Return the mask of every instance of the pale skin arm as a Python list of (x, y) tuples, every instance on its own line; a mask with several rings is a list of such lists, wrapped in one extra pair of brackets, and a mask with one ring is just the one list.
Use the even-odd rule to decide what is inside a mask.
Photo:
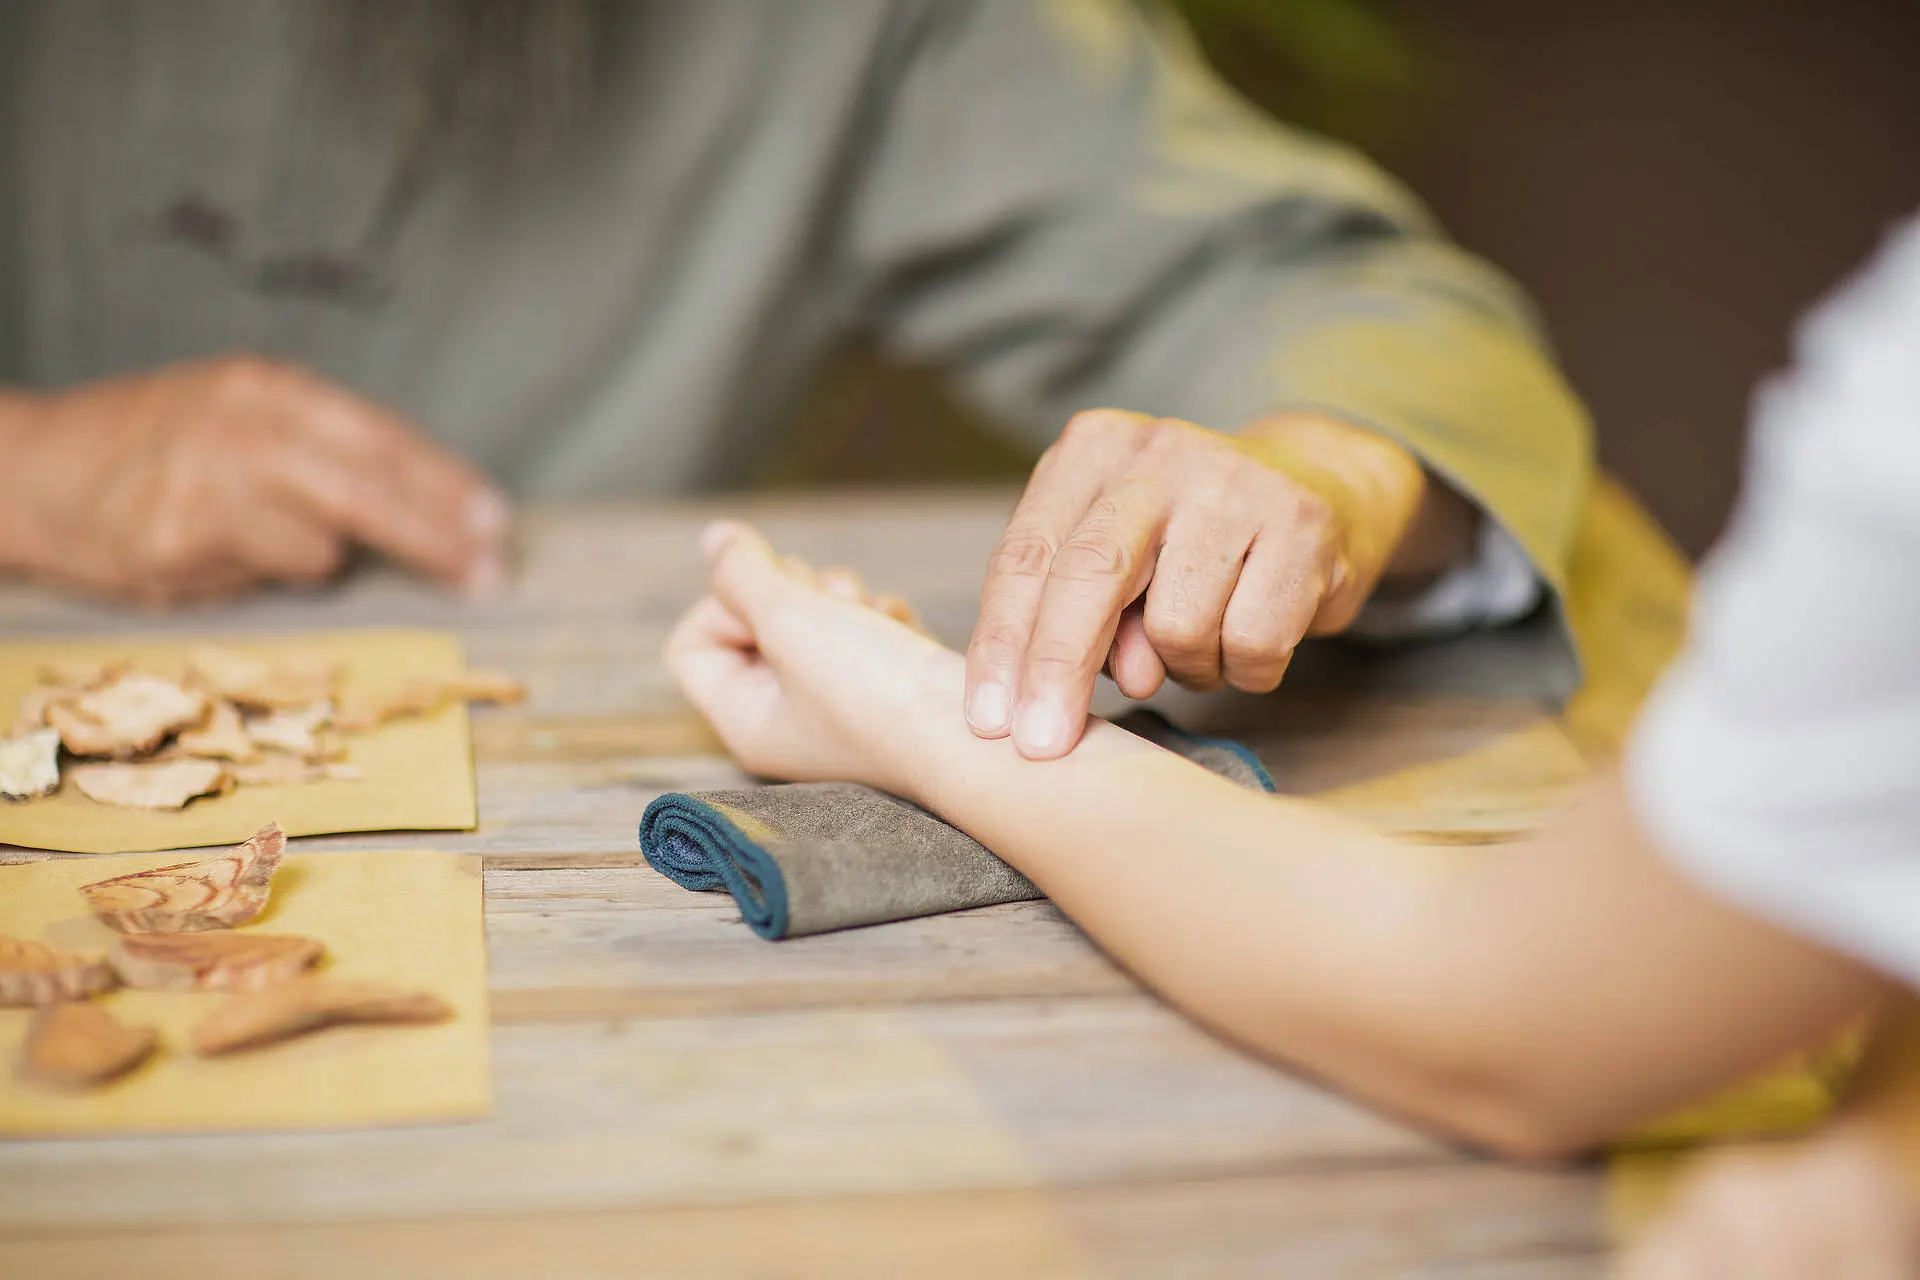
[(1410, 849), (1307, 804), (1249, 793), (1099, 720), (1088, 720), (1080, 747), (1062, 760), (1028, 761), (1009, 742), (979, 739), (949, 713), (966, 674), (960, 656), (785, 569), (755, 534), (733, 527), (713, 534), (714, 594), (688, 615), (668, 649), (677, 679), (747, 766), (770, 776), (863, 780), (919, 802), (969, 832), (1034, 880), (1115, 959), (1195, 1019), (1265, 1056), (1302, 1068), (1426, 1127), (1521, 1158), (1573, 1152), (1824, 1034), (1874, 1004), (1882, 984), (1861, 968), (1721, 906), (1672, 873), (1633, 824), (1617, 785), (1606, 782), (1546, 833), (1492, 850), (1474, 867), (1442, 869)]

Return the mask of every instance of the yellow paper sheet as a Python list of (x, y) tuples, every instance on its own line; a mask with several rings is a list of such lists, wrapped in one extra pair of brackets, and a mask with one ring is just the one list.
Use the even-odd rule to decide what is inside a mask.
[[(290, 854), (280, 865), (267, 909), (240, 931), (313, 936), (328, 947), (318, 972), (427, 990), (452, 1006), (456, 1016), (436, 1026), (339, 1026), (249, 1052), (202, 1060), (187, 1049), (188, 1030), (229, 995), (119, 990), (96, 999), (125, 1023), (159, 1027), (161, 1043), (156, 1055), (125, 1078), (95, 1090), (70, 1094), (33, 1085), (15, 1072), (32, 1011), (0, 1008), (0, 1135), (61, 1135), (161, 1131), (325, 1128), (459, 1119), (484, 1115), (490, 1106), (486, 975), (480, 858), (427, 851)], [(181, 861), (180, 854), (57, 860), (0, 868), (0, 933), (80, 950), (105, 951), (115, 935), (91, 916), (77, 888), (84, 883)]]
[[(121, 809), (93, 802), (68, 783), (54, 797), (0, 806), (0, 843), (67, 852), (106, 853), (177, 849), (239, 843), (268, 821), (277, 821), (289, 836), (388, 830), (471, 830), (476, 824), (476, 802), (466, 706), (450, 705), (430, 716), (396, 721), (370, 733), (346, 736), (347, 760), (364, 771), (362, 780), (239, 787), (224, 796), (198, 798), (177, 812)], [(388, 691), (412, 677), (460, 672), (465, 663), (458, 639), (446, 633), (396, 630), (243, 637), (195, 637), (169, 640), (99, 639), (0, 645), (0, 733), (48, 661), (133, 659), (141, 668), (164, 674), (178, 673), (191, 646), (212, 641), (265, 657), (286, 650), (324, 651), (344, 663), (343, 688)]]

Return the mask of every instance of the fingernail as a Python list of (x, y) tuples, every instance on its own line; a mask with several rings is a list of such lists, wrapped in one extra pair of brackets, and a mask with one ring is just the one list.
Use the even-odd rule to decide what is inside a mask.
[(466, 511), (467, 530), (475, 539), (487, 542), (496, 541), (506, 530), (511, 518), (511, 506), (500, 493), (489, 489), (477, 493), (469, 500)]
[(991, 680), (976, 687), (969, 696), (966, 708), (966, 716), (971, 727), (978, 732), (1001, 734), (1007, 731), (1012, 709), (1010, 694), (1006, 686), (997, 681)]
[(489, 555), (479, 560), (468, 573), (462, 584), (463, 591), (470, 598), (478, 600), (493, 600), (503, 594), (506, 583), (504, 567), (498, 557)]
[(710, 562), (716, 559), (736, 535), (740, 527), (736, 522), (723, 520), (709, 523), (700, 536), (699, 545), (704, 558)]
[(1067, 743), (1068, 729), (1067, 717), (1062, 709), (1050, 699), (1042, 698), (1025, 704), (1018, 712), (1013, 731), (1016, 742), (1022, 754), (1029, 756), (1051, 757), (1064, 751)]

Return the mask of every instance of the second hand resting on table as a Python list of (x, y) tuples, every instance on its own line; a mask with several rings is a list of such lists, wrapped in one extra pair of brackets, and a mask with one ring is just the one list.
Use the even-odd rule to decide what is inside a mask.
[(916, 802), (969, 833), (1028, 876), (1120, 963), (1194, 1018), (1265, 1056), (1295, 1065), (1434, 1130), (1522, 1158), (1572, 1153), (1832, 1031), (1873, 1004), (1883, 985), (1860, 966), (1720, 905), (1672, 871), (1636, 828), (1617, 783), (1605, 782), (1551, 829), (1493, 850), (1471, 867), (1437, 868), (1401, 845), (1306, 803), (1248, 793), (1103, 721), (1085, 720), (1083, 742), (1061, 760), (1029, 761), (1008, 741), (979, 738), (952, 713), (968, 674), (965, 659), (865, 601), (843, 574), (826, 586), (803, 567), (777, 557), (755, 531), (729, 523), (708, 530), (711, 592), (689, 611), (670, 638), (666, 659), (678, 683), (748, 770), (778, 779), (862, 781)]

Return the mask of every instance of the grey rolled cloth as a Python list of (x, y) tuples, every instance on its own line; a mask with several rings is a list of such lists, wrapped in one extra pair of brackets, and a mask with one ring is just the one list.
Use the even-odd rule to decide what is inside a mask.
[[(646, 808), (638, 830), (642, 853), (652, 867), (689, 890), (730, 892), (755, 933), (774, 940), (1044, 896), (1028, 879), (964, 833), (918, 807), (874, 788), (852, 783), (807, 783), (659, 796)], [(1273, 779), (1252, 752), (1235, 741), (1188, 735), (1151, 711), (1138, 711), (1116, 723), (1243, 786), (1274, 792)]]

